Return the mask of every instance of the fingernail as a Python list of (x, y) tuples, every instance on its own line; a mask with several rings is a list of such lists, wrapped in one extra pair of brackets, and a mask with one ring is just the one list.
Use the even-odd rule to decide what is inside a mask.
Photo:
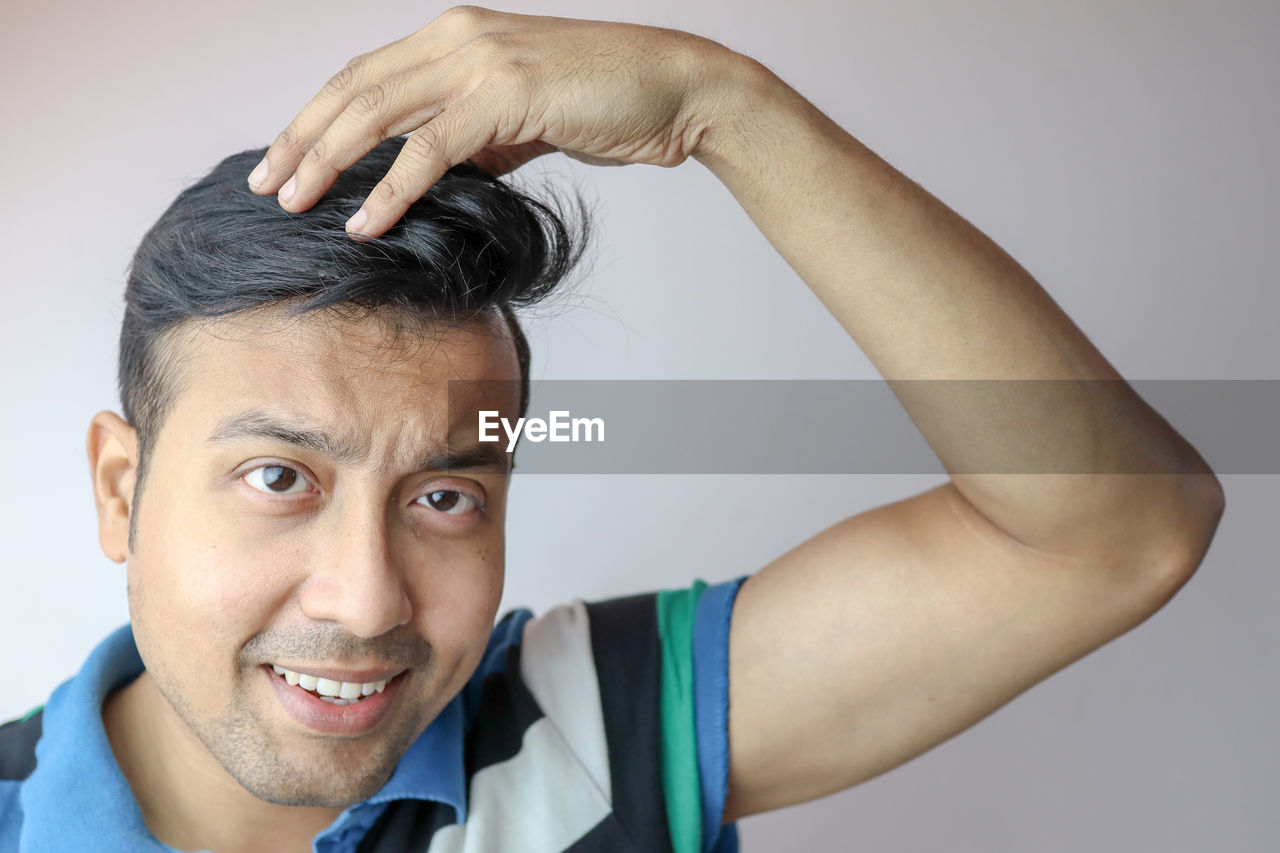
[(265, 157), (254, 169), (248, 177), (248, 182), (250, 186), (256, 188), (262, 185), (265, 181), (269, 172), (269, 166)]
[(363, 206), (348, 220), (345, 227), (347, 232), (354, 234), (359, 232), (366, 222), (368, 218), (367, 214)]
[(278, 198), (283, 202), (289, 201), (293, 196), (296, 186), (296, 177), (291, 177), (281, 188), (278, 192)]

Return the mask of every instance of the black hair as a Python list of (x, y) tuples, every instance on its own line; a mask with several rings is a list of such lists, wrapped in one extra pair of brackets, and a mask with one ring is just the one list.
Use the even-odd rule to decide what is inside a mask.
[(384, 236), (363, 242), (348, 237), (343, 226), (391, 166), (405, 141), (400, 137), (383, 142), (340, 175), (334, 185), (312, 209), (297, 215), (281, 209), (274, 195), (258, 196), (248, 189), (246, 177), (267, 149), (248, 150), (228, 157), (178, 196), (141, 240), (127, 273), (117, 376), (125, 418), (137, 429), (139, 462), (134, 502), (142, 488), (148, 454), (176, 393), (174, 354), (166, 336), (190, 319), (218, 317), (279, 303), (295, 314), (326, 308), (372, 312), (429, 324), (464, 324), (497, 312), (510, 324), (522, 373), (521, 416), (528, 403), (529, 346), (512, 309), (536, 303), (557, 288), (579, 261), (590, 237), (590, 217), (581, 195), (575, 193), (577, 218), (567, 217), (556, 195), (543, 202), (467, 162), (453, 167)]

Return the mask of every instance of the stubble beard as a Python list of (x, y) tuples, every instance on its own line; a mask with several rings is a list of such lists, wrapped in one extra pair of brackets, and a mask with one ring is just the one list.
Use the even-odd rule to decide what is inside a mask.
[(243, 683), (232, 700), (216, 718), (205, 721), (158, 679), (156, 684), (175, 712), (215, 759), (239, 785), (259, 799), (277, 805), (343, 808), (366, 800), (386, 784), (401, 757), (421, 733), (414, 714), (401, 714), (393, 729), (353, 741), (291, 733), (285, 737), (299, 745), (290, 753), (290, 745), (271, 735), (260, 709), (253, 708)]

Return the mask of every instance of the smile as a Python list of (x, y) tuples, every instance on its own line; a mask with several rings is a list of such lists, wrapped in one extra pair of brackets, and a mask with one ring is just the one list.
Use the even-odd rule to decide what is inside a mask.
[(394, 712), (400, 701), (403, 686), (411, 676), (410, 671), (370, 670), (322, 670), (324, 675), (291, 670), (277, 664), (266, 664), (259, 668), (283, 710), (296, 722), (316, 733), (350, 738), (367, 735), (379, 728)]
[(272, 665), (273, 671), (290, 685), (300, 687), (319, 696), (322, 700), (335, 705), (354, 704), (371, 695), (384, 692), (388, 680), (361, 683), (340, 681), (298, 672), (276, 665)]

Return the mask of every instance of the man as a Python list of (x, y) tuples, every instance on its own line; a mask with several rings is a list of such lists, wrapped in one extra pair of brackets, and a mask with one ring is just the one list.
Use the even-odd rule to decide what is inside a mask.
[[(1174, 594), (1202, 561), (1224, 507), (1220, 485), (1198, 454), (1137, 397), (1033, 279), (988, 239), (847, 134), (759, 64), (706, 39), (650, 27), (513, 15), (459, 6), (412, 35), (352, 62), (290, 124), (257, 165), (233, 157), (181, 197), (147, 237), (133, 266), (120, 361), (125, 416), (98, 414), (87, 440), (104, 553), (128, 564), (131, 627), (109, 637), (41, 712), (0, 732), (0, 849), (253, 850), (733, 850), (737, 818), (822, 796), (872, 778), (958, 733), (1052, 673), (1145, 620)], [(492, 628), (503, 579), (502, 525), (511, 457), (473, 437), (478, 409), (516, 416), (526, 404), (527, 353), (508, 306), (536, 299), (570, 269), (577, 250), (558, 217), (461, 163), (499, 174), (557, 149), (586, 162), (675, 166), (692, 157), (711, 169), (888, 379), (1055, 379), (1044, 398), (1003, 403), (997, 392), (897, 383), (899, 399), (952, 476), (945, 486), (844, 520), (738, 583), (511, 616)], [(1012, 472), (973, 460), (1017, 460)], [(468, 396), (451, 407), (450, 380)]]

